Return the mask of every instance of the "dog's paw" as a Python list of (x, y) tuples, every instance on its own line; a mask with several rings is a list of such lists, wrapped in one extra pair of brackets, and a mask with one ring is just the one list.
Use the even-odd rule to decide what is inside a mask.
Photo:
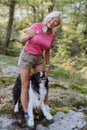
[(14, 112), (16, 113), (20, 110), (18, 108), (14, 108)]
[(14, 111), (16, 114), (19, 110), (19, 103), (17, 102), (14, 107)]
[(50, 119), (49, 121), (47, 118), (47, 122), (50, 123), (54, 123), (54, 119)]
[(46, 119), (49, 121), (53, 120), (53, 118), (51, 114), (49, 113), (46, 114)]
[(46, 119), (48, 122), (49, 123), (53, 123), (54, 121), (52, 116), (49, 112), (46, 117)]
[(45, 107), (48, 113), (49, 112), (50, 114), (51, 107), (50, 109), (49, 105), (45, 105)]
[(31, 130), (35, 129), (35, 127), (34, 120), (30, 118), (29, 117), (28, 124), (28, 128)]

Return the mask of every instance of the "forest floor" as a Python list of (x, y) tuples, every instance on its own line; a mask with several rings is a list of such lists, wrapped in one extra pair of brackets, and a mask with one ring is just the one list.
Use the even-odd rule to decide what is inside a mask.
[[(65, 82), (59, 79), (59, 82), (56, 84), (57, 83), (51, 84), (51, 86), (49, 90), (49, 104), (52, 109), (52, 113), (54, 114), (58, 111), (63, 111), (65, 112), (69, 110), (69, 109), (73, 109), (78, 110), (76, 109), (80, 107), (81, 106), (86, 106), (87, 104), (87, 92), (85, 95), (83, 92), (82, 88), (80, 89), (75, 88), (76, 86), (72, 84), (71, 86), (75, 89), (69, 88), (67, 81)], [(11, 112), (13, 114), (10, 116), (14, 115), (13, 109), (14, 107), (13, 99), (13, 95), (12, 91), (14, 84), (14, 80), (8, 85), (5, 84), (5, 80), (2, 79), (2, 84), (0, 80), (0, 115), (8, 114), (8, 116)], [(2, 69), (8, 66), (16, 65), (14, 66), (16, 66), (18, 58), (17, 57), (15, 58), (7, 56), (1, 55), (0, 56), (0, 74), (1, 78), (3, 78), (2, 75)], [(70, 62), (70, 60), (66, 61), (66, 63), (62, 64), (62, 67), (68, 68), (72, 70), (72, 66)], [(86, 69), (81, 72), (84, 78), (87, 71)], [(9, 78), (5, 79), (10, 81), (11, 78)], [(76, 81), (77, 79), (80, 83), (80, 81), (76, 76)], [(75, 64), (74, 62), (77, 62), (73, 60), (73, 64)], [(60, 81), (64, 83), (61, 85)], [(87, 87), (87, 84), (85, 84), (85, 87)], [(76, 67), (78, 66), (77, 64)], [(86, 68), (86, 64), (85, 67)], [(79, 67), (81, 67), (80, 65)], [(80, 71), (80, 68), (79, 69)]]

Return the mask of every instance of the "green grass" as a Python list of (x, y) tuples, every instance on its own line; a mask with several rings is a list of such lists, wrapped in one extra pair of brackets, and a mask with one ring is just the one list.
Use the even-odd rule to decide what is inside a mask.
[(0, 77), (0, 85), (1, 89), (3, 85), (3, 87), (13, 84), (15, 81), (15, 77)]
[(87, 85), (87, 79), (83, 78), (81, 73), (80, 73), (77, 71), (68, 70), (68, 69), (58, 66), (52, 66), (51, 69), (51, 76), (55, 78), (55, 79), (62, 80), (65, 82), (69, 84), (74, 84), (78, 85), (85, 86)]
[(10, 66), (17, 66), (18, 62), (18, 57), (15, 57), (3, 55), (0, 54), (0, 75), (2, 75), (2, 69)]
[[(60, 66), (54, 65), (56, 66), (52, 66), (51, 64), (51, 76), (56, 79), (63, 80), (63, 81), (68, 83), (69, 81), (69, 84), (75, 84), (79, 86), (79, 85), (84, 86), (86, 86), (87, 82), (87, 80), (81, 77), (83, 76), (77, 72), (79, 71), (74, 72), (76, 71), (72, 72), (74, 71), (70, 70), (66, 69)], [(17, 66), (18, 62), (18, 57), (9, 56), (3, 55), (0, 54), (0, 75), (2, 70), (2, 69), (9, 66)]]
[(71, 73), (69, 70), (62, 67), (57, 66), (59, 67), (55, 66), (57, 67), (52, 67), (51, 69), (53, 77), (57, 78), (61, 77), (62, 79), (65, 78), (63, 79), (70, 78), (68, 77), (72, 74)]
[(17, 65), (18, 57), (14, 57), (3, 55), (0, 54), (0, 66), (3, 65), (4, 66), (5, 65), (9, 66), (10, 65)]
[(83, 86), (78, 86), (74, 84), (70, 84), (70, 88), (71, 88), (80, 92), (86, 95), (87, 95), (87, 88), (81, 87)]

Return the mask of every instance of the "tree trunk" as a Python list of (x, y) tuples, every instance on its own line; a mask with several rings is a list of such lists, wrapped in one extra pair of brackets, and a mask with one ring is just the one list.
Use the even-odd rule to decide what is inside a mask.
[(10, 1), (9, 10), (9, 19), (7, 27), (7, 32), (5, 42), (5, 47), (6, 49), (9, 45), (9, 43), (11, 35), (12, 26), (13, 22), (14, 12), (16, 1), (17, 0), (12, 0)]
[(51, 3), (50, 4), (48, 8), (48, 13), (52, 12), (54, 8), (54, 4), (55, 4), (54, 0), (50, 0)]

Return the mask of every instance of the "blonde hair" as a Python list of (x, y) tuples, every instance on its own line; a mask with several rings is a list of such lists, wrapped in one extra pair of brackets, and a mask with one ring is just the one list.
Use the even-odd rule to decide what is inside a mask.
[(49, 18), (60, 17), (60, 23), (62, 19), (62, 13), (59, 11), (54, 11), (50, 13), (44, 18), (44, 22), (46, 25), (46, 23)]

